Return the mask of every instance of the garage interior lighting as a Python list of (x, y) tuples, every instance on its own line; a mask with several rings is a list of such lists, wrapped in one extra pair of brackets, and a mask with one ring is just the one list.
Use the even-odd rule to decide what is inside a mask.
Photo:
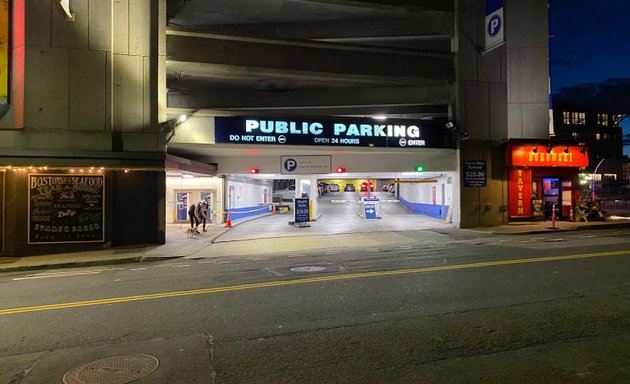
[(387, 116), (383, 115), (376, 115), (371, 117), (374, 119), (377, 120), (386, 120), (387, 118)]

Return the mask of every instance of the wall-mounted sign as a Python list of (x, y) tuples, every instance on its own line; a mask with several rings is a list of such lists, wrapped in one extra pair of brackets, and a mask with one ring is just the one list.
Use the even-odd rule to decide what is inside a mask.
[(504, 31), (503, 0), (486, 0), (485, 25), (485, 50), (489, 51), (500, 46), (504, 43)]
[(544, 212), (543, 199), (532, 199), (532, 216), (536, 218), (539, 218), (544, 216)]
[(514, 168), (510, 170), (509, 179), (509, 216), (512, 218), (523, 218), (532, 216), (531, 197), (532, 199), (532, 172), (531, 168)]
[(10, 23), (9, 0), (0, 0), (0, 104), (8, 104), (9, 90), (9, 77), (10, 37)]
[(29, 174), (28, 179), (28, 244), (104, 242), (104, 213), (105, 189), (104, 176), (100, 175), (39, 174)]
[(464, 187), (486, 187), (487, 185), (486, 161), (469, 161), (465, 160), (464, 163), (463, 175)]
[(215, 117), (215, 143), (244, 144), (252, 145), (259, 144), (288, 145), (335, 146), (385, 147), (404, 148), (453, 148), (453, 143), (448, 143), (444, 125), (433, 122), (410, 120), (388, 120), (384, 122), (379, 122), (372, 119), (354, 119), (346, 118), (324, 119), (266, 119), (250, 117)]
[(281, 156), (281, 174), (316, 174), (331, 173), (331, 156), (325, 155), (320, 156)]
[(521, 146), (515, 146), (508, 148), (508, 154), (511, 156), (510, 165), (515, 166), (540, 167), (548, 167), (552, 166), (559, 167), (586, 167), (589, 163), (587, 147), (560, 145), (523, 145)]

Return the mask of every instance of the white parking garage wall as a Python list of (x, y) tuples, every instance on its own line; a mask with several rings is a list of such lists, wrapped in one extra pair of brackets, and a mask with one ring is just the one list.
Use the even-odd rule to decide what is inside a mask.
[(453, 175), (446, 175), (439, 178), (420, 182), (407, 182), (403, 181), (398, 185), (400, 202), (412, 212), (429, 216), (440, 219), (446, 219), (448, 214), (449, 208), (452, 208), (453, 194), (453, 184), (452, 186)]
[(206, 201), (210, 203), (210, 208), (209, 212), (212, 223), (222, 223), (223, 213), (223, 179), (216, 177), (197, 177), (167, 176), (166, 180), (167, 186), (166, 197), (167, 195), (166, 214), (166, 219), (167, 223), (187, 222), (189, 219), (187, 212), (189, 207), (194, 203), (201, 201)]
[(256, 180), (245, 177), (229, 176), (226, 183), (226, 200), (225, 210), (230, 213), (230, 217), (231, 221), (236, 221), (265, 214), (269, 212), (269, 204), (272, 199), (272, 180)]

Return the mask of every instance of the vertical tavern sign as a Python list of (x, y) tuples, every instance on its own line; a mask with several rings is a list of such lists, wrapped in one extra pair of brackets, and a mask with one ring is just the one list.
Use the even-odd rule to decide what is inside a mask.
[(504, 30), (505, 28), (504, 21), (503, 0), (486, 0), (485, 25), (485, 50), (489, 51), (500, 46), (504, 43)]
[(37, 244), (104, 242), (104, 209), (105, 197), (104, 175), (39, 174), (30, 174), (28, 178), (28, 244)]

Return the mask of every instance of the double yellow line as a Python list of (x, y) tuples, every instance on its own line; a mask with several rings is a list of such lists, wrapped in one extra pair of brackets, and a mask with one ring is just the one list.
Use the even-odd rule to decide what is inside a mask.
[(177, 291), (91, 300), (15, 308), (1, 309), (0, 315), (6, 315), (82, 307), (148, 300), (197, 295), (275, 287), (335, 281), (358, 279), (385, 276), (390, 276), (456, 270), (535, 263), (593, 258), (626, 255), (630, 255), (630, 250), (592, 253), (545, 257), (493, 261), (451, 265), (447, 265), (419, 268), (405, 269), (324, 276), (289, 280), (285, 280), (201, 289)]

